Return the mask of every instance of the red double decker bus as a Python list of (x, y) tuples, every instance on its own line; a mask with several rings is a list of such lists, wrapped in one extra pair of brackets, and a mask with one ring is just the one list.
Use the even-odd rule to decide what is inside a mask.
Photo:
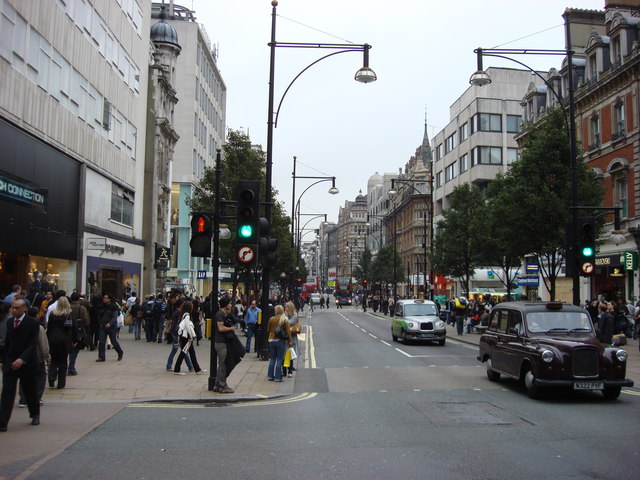
[(351, 278), (347, 276), (337, 276), (336, 279), (336, 286), (334, 291), (334, 295), (336, 302), (342, 305), (351, 305), (353, 296), (353, 287), (351, 282)]

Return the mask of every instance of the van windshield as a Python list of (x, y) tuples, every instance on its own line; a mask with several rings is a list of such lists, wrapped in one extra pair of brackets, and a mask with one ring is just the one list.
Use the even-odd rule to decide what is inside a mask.
[(404, 304), (404, 316), (433, 316), (438, 314), (435, 305), (431, 304)]

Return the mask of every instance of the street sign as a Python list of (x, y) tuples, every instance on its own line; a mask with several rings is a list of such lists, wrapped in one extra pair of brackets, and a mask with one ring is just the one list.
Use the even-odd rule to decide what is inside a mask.
[(248, 246), (244, 246), (239, 248), (237, 254), (237, 259), (242, 263), (248, 264), (253, 262), (255, 257), (255, 251), (252, 247)]
[(536, 276), (539, 272), (539, 264), (537, 263), (531, 263), (529, 262), (525, 264), (525, 272), (528, 274), (536, 274)]
[(581, 272), (585, 274), (589, 274), (593, 273), (594, 269), (594, 264), (591, 262), (583, 262), (581, 266)]

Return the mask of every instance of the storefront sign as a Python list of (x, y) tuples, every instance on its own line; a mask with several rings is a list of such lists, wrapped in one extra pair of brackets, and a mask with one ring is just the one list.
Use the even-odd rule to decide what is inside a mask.
[(520, 275), (516, 276), (516, 282), (518, 286), (539, 286), (539, 277), (536, 273), (536, 275)]
[(207, 271), (205, 270), (198, 270), (197, 273), (197, 279), (206, 279), (207, 277)]
[(599, 257), (595, 259), (595, 265), (599, 267), (604, 266), (621, 266), (620, 254), (614, 254), (616, 255), (611, 255), (604, 257)]
[(170, 257), (169, 248), (162, 246), (156, 244), (155, 255), (155, 259), (154, 268), (158, 270), (169, 270)]
[(106, 238), (88, 238), (88, 242), (87, 249), (90, 250), (97, 250), (104, 251), (106, 248)]
[(14, 203), (24, 206), (29, 206), (42, 212), (46, 212), (46, 206), (47, 190), (31, 183), (23, 179), (11, 176), (5, 172), (0, 172), (0, 197), (8, 200)]
[(528, 274), (533, 274), (537, 275), (539, 272), (539, 264), (537, 263), (526, 263), (525, 268), (525, 273)]
[(609, 277), (614, 278), (622, 278), (625, 276), (625, 272), (622, 267), (611, 267), (609, 270)]
[(621, 260), (624, 265), (624, 269), (628, 271), (632, 271), (638, 269), (638, 253), (635, 251), (625, 251), (621, 256)]

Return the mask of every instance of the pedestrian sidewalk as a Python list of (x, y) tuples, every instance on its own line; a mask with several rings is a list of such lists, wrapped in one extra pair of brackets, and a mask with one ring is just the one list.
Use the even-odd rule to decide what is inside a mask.
[[(61, 390), (46, 388), (44, 402), (90, 402), (103, 401), (114, 402), (186, 400), (193, 401), (233, 401), (276, 397), (291, 394), (293, 390), (293, 379), (285, 379), (280, 383), (272, 382), (267, 380), (268, 361), (259, 360), (254, 352), (248, 353), (227, 378), (227, 383), (235, 390), (235, 394), (221, 394), (208, 390), (209, 377), (211, 370), (210, 360), (211, 342), (203, 339), (195, 349), (200, 367), (208, 371), (202, 374), (189, 373), (184, 361), (181, 370), (187, 375), (181, 376), (166, 371), (167, 359), (171, 349), (170, 344), (133, 340), (133, 334), (126, 333), (126, 327), (121, 330), (119, 341), (124, 351), (123, 361), (117, 361), (117, 354), (113, 349), (106, 350), (106, 362), (96, 362), (97, 351), (82, 350), (78, 356), (77, 365), (78, 376), (67, 376), (66, 388)], [(246, 341), (244, 336), (238, 335), (242, 343)]]
[[(208, 390), (210, 366), (209, 361), (211, 342), (205, 339), (195, 349), (200, 366), (208, 371), (200, 376), (190, 372), (181, 377), (165, 370), (171, 345), (137, 341), (123, 328), (119, 340), (124, 352), (123, 360), (118, 362), (115, 350), (106, 350), (106, 362), (96, 362), (97, 351), (82, 350), (77, 361), (78, 376), (68, 376), (65, 390), (46, 387), (41, 408), (41, 425), (31, 427), (27, 409), (18, 407), (17, 400), (7, 431), (0, 434), (2, 445), (0, 452), (0, 479), (25, 479), (41, 465), (75, 443), (128, 405), (140, 402), (169, 402), (228, 403), (281, 397), (292, 394), (295, 379), (284, 378), (281, 383), (267, 381), (268, 361), (260, 361), (254, 353), (247, 354), (228, 377), (227, 382), (236, 392), (232, 394), (220, 394)], [(299, 367), (303, 367), (303, 355), (299, 359)], [(245, 344), (246, 338), (240, 334), (239, 339)], [(187, 372), (187, 367), (183, 364), (182, 372)], [(305, 342), (300, 342), (303, 352)]]

